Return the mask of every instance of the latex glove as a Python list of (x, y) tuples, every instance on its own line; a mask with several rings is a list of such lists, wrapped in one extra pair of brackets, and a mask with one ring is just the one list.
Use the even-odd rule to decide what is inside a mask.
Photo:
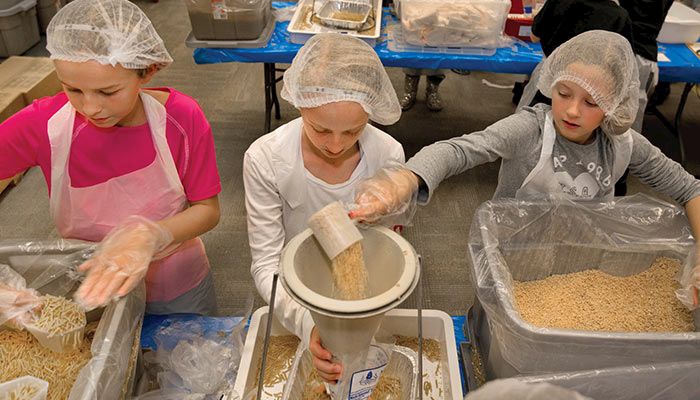
[(691, 252), (686, 262), (684, 270), (680, 282), (681, 284), (681, 288), (676, 290), (676, 296), (688, 309), (692, 311), (700, 306), (700, 246), (696, 246), (696, 250)]
[(133, 290), (144, 278), (154, 255), (168, 246), (173, 240), (172, 234), (158, 224), (145, 218), (137, 216), (131, 216), (122, 224), (111, 231), (98, 246), (96, 251), (92, 258), (81, 265), (78, 271), (87, 272), (87, 277), (78, 289), (75, 296), (75, 301), (87, 310), (103, 306), (110, 301), (124, 296)]
[(32, 311), (41, 307), (41, 301), (37, 292), (32, 289), (20, 289), (14, 288), (0, 282), (0, 325), (6, 323), (16, 329), (22, 329), (25, 325), (33, 320)]
[(351, 218), (373, 223), (383, 217), (405, 214), (408, 223), (415, 210), (419, 185), (419, 177), (400, 163), (393, 163), (377, 172), (373, 177), (361, 182), (356, 190), (354, 207), (349, 214)]
[(320, 377), (325, 381), (329, 383), (335, 383), (341, 377), (342, 371), (342, 366), (332, 362), (332, 354), (322, 346), (320, 336), (316, 327), (314, 327), (310, 335), (309, 348), (312, 355), (313, 365), (317, 370)]

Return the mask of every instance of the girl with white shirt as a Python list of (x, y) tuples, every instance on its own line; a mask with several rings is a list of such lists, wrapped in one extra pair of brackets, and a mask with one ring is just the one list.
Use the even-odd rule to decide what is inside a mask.
[[(334, 201), (353, 202), (355, 185), (374, 174), (391, 161), (404, 163), (404, 153), (401, 145), (386, 133), (368, 124), (369, 120), (384, 125), (391, 125), (399, 119), (401, 112), (397, 96), (386, 72), (374, 50), (362, 40), (347, 36), (329, 33), (316, 35), (303, 46), (284, 75), (284, 86), (280, 95), (301, 111), (301, 116), (255, 141), (246, 152), (243, 166), (249, 241), (252, 257), (251, 271), (259, 293), (269, 304), (274, 273), (278, 270), (281, 252), (285, 244), (294, 236), (306, 229), (309, 217), (324, 206)], [(283, 290), (277, 290), (274, 311), (281, 323), (308, 344), (314, 357), (314, 363), (324, 379), (332, 382), (340, 376), (342, 366), (330, 363), (331, 354), (322, 347), (309, 313)]]

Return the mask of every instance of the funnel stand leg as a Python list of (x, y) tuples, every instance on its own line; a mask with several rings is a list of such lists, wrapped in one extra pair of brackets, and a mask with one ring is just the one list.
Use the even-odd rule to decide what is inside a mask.
[(269, 305), (266, 332), (264, 338), (263, 350), (262, 355), (260, 373), (258, 380), (257, 394), (256, 399), (261, 400), (264, 380), (264, 374), (266, 367), (266, 361), (272, 324), (274, 316), (274, 307), (276, 294), (276, 290), (278, 278), (278, 274), (276, 271), (273, 276), (272, 288)]
[(422, 309), (422, 264), (420, 255), (419, 254), (418, 259), (419, 276), (416, 290), (417, 299), (418, 329), (418, 388), (417, 388), (419, 400), (423, 400), (423, 342)]

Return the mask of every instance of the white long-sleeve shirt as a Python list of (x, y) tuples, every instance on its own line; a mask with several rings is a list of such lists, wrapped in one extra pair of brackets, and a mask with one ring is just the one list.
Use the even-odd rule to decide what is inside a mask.
[[(302, 120), (298, 118), (255, 141), (245, 153), (243, 170), (249, 241), (252, 258), (251, 272), (260, 295), (269, 303), (274, 272), (278, 271), (280, 258), (283, 247), (290, 239), (307, 228), (307, 222), (310, 216), (324, 206), (333, 201), (353, 202), (355, 186), (364, 179), (372, 176), (390, 160), (404, 162), (405, 157), (402, 146), (393, 137), (368, 124), (359, 140), (361, 159), (350, 178), (345, 182), (338, 184), (329, 184), (314, 176), (304, 167), (301, 148)], [(289, 296), (282, 286), (278, 285), (275, 303), (275, 315), (285, 328), (297, 335), (307, 344), (314, 324), (308, 311)]]

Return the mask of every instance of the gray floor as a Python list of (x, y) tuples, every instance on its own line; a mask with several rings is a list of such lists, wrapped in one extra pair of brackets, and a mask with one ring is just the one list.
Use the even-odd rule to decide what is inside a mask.
[[(135, 1), (151, 18), (175, 60), (174, 64), (156, 76), (153, 84), (171, 86), (197, 99), (212, 125), (216, 143), (218, 161), (223, 187), (220, 197), (222, 216), (220, 224), (204, 238), (213, 268), (221, 314), (231, 314), (245, 305), (247, 296), (256, 293), (249, 272), (250, 255), (248, 250), (241, 170), (243, 153), (252, 142), (263, 133), (263, 66), (259, 64), (240, 64), (194, 65), (192, 50), (185, 47), (184, 42), (190, 28), (183, 1), (178, 0), (162, 0), (158, 3)], [(468, 271), (469, 263), (467, 253), (468, 232), (474, 209), (492, 195), (497, 178), (498, 164), (494, 163), (476, 168), (445, 182), (436, 193), (431, 204), (419, 210), (413, 226), (408, 228), (405, 235), (423, 257), (423, 281), (424, 307), (443, 310), (451, 314), (464, 314), (472, 302), (473, 292)], [(446, 107), (440, 114), (427, 111), (420, 93), (418, 104), (387, 131), (404, 145), (408, 157), (420, 148), (437, 140), (481, 129), (513, 112), (510, 90), (493, 88), (482, 84), (483, 79), (502, 85), (509, 85), (523, 77), (475, 72), (468, 76), (450, 74), (440, 88)], [(40, 239), (57, 236), (49, 218), (45, 183), (39, 169), (32, 169), (21, 184), (0, 196), (0, 238), (21, 238)], [(700, 101), (697, 95), (691, 94), (682, 124), (686, 136), (685, 149), (691, 158), (700, 159), (697, 135), (700, 130)], [(677, 140), (653, 117), (647, 116), (645, 130), (650, 139), (668, 155), (678, 161), (680, 153)], [(665, 115), (672, 117), (683, 86), (675, 84), (670, 99), (660, 108)], [(272, 122), (275, 127), (298, 117), (298, 112), (283, 101), (282, 120)], [(395, 88), (401, 91), (403, 77), (401, 69), (389, 69)], [(29, 55), (43, 56), (47, 54), (43, 44), (30, 49)], [(630, 192), (649, 191), (632, 178)], [(700, 165), (696, 162), (688, 167), (696, 174), (700, 174)], [(415, 307), (414, 299), (409, 299), (403, 307)], [(264, 305), (256, 294), (255, 307)]]

